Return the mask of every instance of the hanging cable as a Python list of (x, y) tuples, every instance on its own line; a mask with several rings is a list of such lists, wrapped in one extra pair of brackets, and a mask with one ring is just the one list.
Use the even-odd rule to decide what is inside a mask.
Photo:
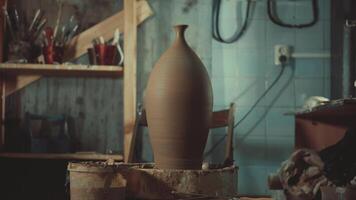
[[(272, 83), (257, 100), (251, 107), (248, 111), (234, 126), (234, 128), (235, 128), (241, 124), (249, 115), (256, 107), (259, 103), (269, 92), (277, 83), (279, 81), (283, 74), (285, 69), (285, 65), (283, 64), (281, 67), (281, 69), (278, 75), (274, 81)], [(214, 144), (204, 155), (204, 159), (205, 158), (209, 155), (216, 149), (219, 144), (223, 142), (226, 136), (225, 134), (221, 139)]]
[(309, 22), (304, 24), (288, 24), (279, 19), (277, 14), (276, 7), (276, 6), (272, 4), (276, 4), (275, 0), (267, 0), (267, 10), (269, 18), (274, 24), (284, 27), (291, 28), (305, 28), (310, 27), (314, 25), (318, 22), (319, 18), (318, 0), (311, 0), (312, 2), (312, 7), (313, 17), (312, 21)]
[(244, 21), (240, 30), (237, 29), (235, 33), (229, 38), (225, 39), (221, 36), (220, 29), (220, 16), (221, 4), (221, 0), (213, 0), (212, 25), (213, 32), (212, 33), (214, 39), (220, 42), (229, 44), (238, 41), (241, 37), (246, 31), (248, 24), (250, 14), (251, 4), (251, 0), (247, 0), (247, 3), (245, 17)]
[(257, 100), (245, 115), (234, 125), (234, 129), (235, 128), (241, 124), (255, 108), (259, 103), (269, 92), (275, 85), (280, 79), (283, 74), (285, 68), (286, 67), (282, 66), (280, 71), (278, 75), (274, 81), (272, 83)]

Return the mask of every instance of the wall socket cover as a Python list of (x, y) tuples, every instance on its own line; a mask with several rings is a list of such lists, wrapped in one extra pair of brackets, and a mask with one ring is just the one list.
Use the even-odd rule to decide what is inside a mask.
[(280, 60), (281, 55), (286, 57), (286, 61), (285, 64), (288, 64), (290, 62), (291, 56), (291, 46), (287, 45), (275, 45), (274, 50), (274, 61), (275, 65), (279, 65), (278, 66), (282, 64)]

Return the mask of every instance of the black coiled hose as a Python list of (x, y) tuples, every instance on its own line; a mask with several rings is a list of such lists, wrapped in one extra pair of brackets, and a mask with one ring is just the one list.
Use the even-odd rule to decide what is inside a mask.
[(248, 24), (250, 14), (251, 6), (251, 0), (247, 0), (246, 12), (245, 19), (241, 28), (241, 29), (236, 31), (232, 37), (226, 39), (222, 38), (220, 31), (220, 22), (219, 17), (220, 19), (220, 14), (221, 0), (213, 0), (212, 26), (213, 32), (212, 34), (214, 39), (220, 42), (229, 44), (232, 43), (233, 43), (240, 39), (241, 37), (246, 31)]
[(269, 19), (275, 24), (283, 27), (292, 28), (305, 28), (310, 27), (314, 25), (318, 22), (319, 18), (318, 0), (310, 0), (312, 1), (313, 17), (312, 21), (309, 22), (304, 24), (288, 24), (279, 19), (275, 8), (275, 0), (268, 0), (267, 3), (267, 8)]

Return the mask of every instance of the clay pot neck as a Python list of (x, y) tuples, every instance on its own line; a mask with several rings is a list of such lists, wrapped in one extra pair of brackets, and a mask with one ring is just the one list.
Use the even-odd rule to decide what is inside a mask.
[(180, 40), (185, 42), (183, 43), (187, 42), (185, 40), (185, 32), (188, 27), (188, 25), (178, 25), (174, 26), (174, 27), (176, 34), (176, 40)]

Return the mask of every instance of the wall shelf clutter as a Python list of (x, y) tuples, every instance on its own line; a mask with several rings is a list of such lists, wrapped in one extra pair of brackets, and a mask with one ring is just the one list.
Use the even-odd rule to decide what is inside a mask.
[[(5, 105), (6, 97), (38, 80), (43, 76), (58, 77), (90, 77), (113, 78), (123, 78), (123, 89), (124, 111), (123, 115), (124, 121), (124, 139), (124, 155), (99, 154), (95, 153), (67, 153), (63, 154), (41, 153), (18, 153), (0, 152), (0, 157), (4, 158), (45, 159), (72, 160), (98, 160), (103, 161), (111, 158), (117, 161), (123, 161), (129, 152), (133, 130), (136, 114), (136, 64), (137, 26), (153, 14), (151, 8), (146, 0), (123, 0), (124, 7), (123, 11), (118, 12), (74, 37), (69, 43), (67, 47), (68, 51), (64, 55), (64, 62), (73, 60), (83, 55), (92, 44), (92, 40), (98, 37), (102, 37), (106, 41), (112, 39), (114, 31), (117, 29), (123, 30), (124, 36), (125, 65), (130, 66), (125, 69), (125, 75), (123, 66), (100, 65), (55, 64), (30, 64), (0, 63), (0, 86), (1, 90), (0, 109), (0, 150), (4, 151), (5, 141)], [(4, 29), (0, 27), (0, 43), (3, 43), (6, 34)], [(0, 62), (3, 62), (3, 49), (0, 47)], [(0, 5), (7, 5), (7, 0), (0, 0)], [(114, 121), (120, 119), (110, 119)], [(3, 18), (0, 22), (4, 23)]]

